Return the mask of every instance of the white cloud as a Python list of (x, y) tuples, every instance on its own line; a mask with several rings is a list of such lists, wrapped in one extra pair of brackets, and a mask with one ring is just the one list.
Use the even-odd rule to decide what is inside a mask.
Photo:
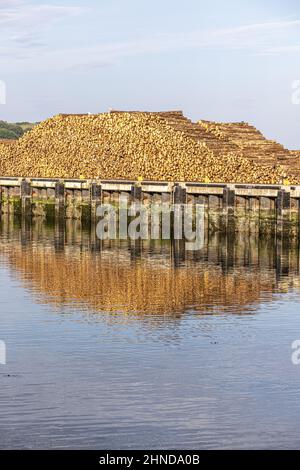
[(262, 50), (272, 46), (275, 43), (279, 41), (289, 41), (289, 32), (300, 29), (300, 20), (295, 20), (289, 21), (285, 20), (261, 23), (249, 24), (226, 29), (212, 30), (205, 32), (197, 32), (191, 33), (182, 38), (186, 45), (203, 47), (215, 49), (246, 49), (254, 51)]
[(68, 6), (48, 4), (34, 4), (26, 0), (1, 0), (0, 9), (0, 24), (1, 28), (16, 28), (21, 26), (22, 28), (27, 27), (38, 27), (47, 22), (62, 18), (79, 13), (83, 10), (81, 7), (73, 6)]
[(65, 19), (72, 16), (79, 14), (86, 9), (75, 6), (70, 6), (56, 5), (44, 3), (40, 4), (34, 4), (27, 0), (0, 0), (0, 36), (1, 44), (11, 46), (11, 42), (19, 42), (23, 47), (27, 43), (26, 38), (30, 37), (29, 45), (32, 45), (32, 42), (36, 42), (36, 38), (43, 34), (44, 27), (49, 27), (56, 21)]
[(3, 10), (16, 6), (17, 6), (24, 2), (21, 0), (1, 0), (0, 7), (0, 11), (1, 9)]
[(45, 46), (43, 39), (43, 34), (46, 29), (53, 27), (56, 22), (60, 20), (65, 20), (86, 11), (86, 8), (82, 7), (67, 5), (57, 5), (45, 3), (35, 4), (28, 0), (0, 0), (0, 59), (5, 57), (7, 65), (7, 57), (11, 62), (17, 59), (28, 60), (39, 55), (41, 48)]
[(49, 68), (56, 69), (80, 67), (98, 67), (114, 63), (124, 57), (180, 51), (191, 49), (198, 50), (238, 50), (253, 54), (279, 54), (287, 50), (297, 52), (299, 51), (299, 45), (293, 42), (300, 28), (300, 20), (296, 19), (290, 20), (285, 19), (261, 23), (247, 24), (225, 29), (195, 31), (186, 33), (180, 32), (164, 34), (158, 34), (147, 37), (142, 37), (132, 41), (127, 40), (116, 42), (93, 44), (83, 47), (63, 47), (56, 49), (49, 44), (40, 56), (40, 49), (43, 45), (43, 28), (57, 20), (66, 18), (80, 13), (86, 10), (79, 7), (48, 4), (35, 5), (26, 0), (14, 0), (6, 1), (2, 0), (0, 12), (0, 27), (10, 33), (2, 43), (0, 50), (0, 57), (7, 57), (9, 52), (12, 61), (18, 59), (28, 62), (31, 67), (45, 69)]
[[(124, 57), (160, 53), (181, 51), (189, 49), (202, 50), (240, 50), (255, 54), (275, 54), (288, 49), (298, 51), (299, 45), (288, 44), (290, 32), (300, 28), (300, 20), (287, 21), (281, 21), (243, 25), (235, 28), (216, 30), (205, 30), (186, 33), (159, 34), (134, 41), (127, 41), (94, 45), (87, 47), (66, 49), (47, 53), (45, 59), (53, 67), (60, 67), (63, 61), (65, 67), (85, 66), (90, 67), (101, 66), (113, 63)], [(280, 44), (286, 41), (286, 45)]]
[(265, 51), (266, 56), (267, 55), (269, 54), (276, 55), (284, 53), (298, 53), (300, 50), (300, 42), (299, 44), (282, 46), (275, 47), (271, 47)]

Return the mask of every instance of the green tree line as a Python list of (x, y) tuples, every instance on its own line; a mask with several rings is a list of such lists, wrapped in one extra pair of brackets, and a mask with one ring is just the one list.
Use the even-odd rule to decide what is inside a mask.
[(31, 129), (34, 125), (34, 124), (26, 122), (18, 123), (9, 123), (5, 121), (0, 121), (0, 139), (18, 139), (24, 135), (24, 133)]

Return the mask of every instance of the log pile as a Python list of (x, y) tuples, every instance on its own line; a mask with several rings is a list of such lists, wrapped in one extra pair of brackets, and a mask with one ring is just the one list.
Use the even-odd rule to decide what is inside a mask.
[[(0, 152), (2, 147), (2, 150), (4, 146), (11, 146), (15, 144), (16, 140), (10, 139), (0, 139)], [(1, 156), (1, 152), (0, 154)]]
[[(0, 145), (0, 176), (80, 178), (107, 178), (136, 179), (140, 177), (151, 180), (217, 182), (271, 183), (280, 183), (287, 177), (286, 169), (279, 165), (275, 159), (269, 157), (271, 144), (265, 145), (263, 139), (258, 139), (260, 147), (268, 147), (268, 157), (264, 155), (258, 164), (256, 159), (250, 159), (252, 145), (244, 145), (242, 150), (237, 142), (239, 139), (220, 138), (215, 135), (221, 131), (206, 128), (204, 124), (194, 124), (183, 116), (181, 112), (155, 113), (133, 112), (117, 112), (95, 115), (59, 115), (45, 121), (35, 127), (12, 146)], [(249, 137), (244, 137), (243, 142)]]
[(287, 162), (282, 163), (283, 168), (285, 168), (285, 172), (286, 171), (292, 174), (297, 181), (298, 182), (300, 182), (300, 151), (296, 151), (292, 150), (288, 159)]
[[(1, 177), (6, 175), (7, 161), (7, 160), (11, 154), (12, 147), (16, 141), (7, 139), (0, 139), (0, 173)], [(1, 175), (1, 169), (4, 173)], [(9, 151), (8, 147), (10, 147)]]
[(212, 135), (219, 141), (220, 149), (222, 152), (222, 144), (230, 144), (236, 148), (242, 155), (256, 163), (264, 165), (273, 164), (278, 164), (289, 156), (289, 151), (280, 144), (274, 141), (266, 139), (261, 132), (254, 127), (244, 122), (238, 123), (220, 123), (205, 121), (199, 121), (200, 126), (207, 134)]

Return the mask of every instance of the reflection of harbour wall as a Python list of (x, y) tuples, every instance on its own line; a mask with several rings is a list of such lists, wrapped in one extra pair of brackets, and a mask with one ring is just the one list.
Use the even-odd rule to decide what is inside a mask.
[(222, 184), (213, 184), (178, 182), (173, 183), (148, 181), (112, 181), (35, 179), (1, 178), (0, 182), (1, 196), (1, 213), (20, 214), (30, 216), (47, 218), (86, 219), (95, 219), (97, 206), (102, 203), (118, 204), (121, 193), (129, 201), (139, 201), (146, 205), (153, 203), (185, 203), (202, 205), (206, 210), (207, 218), (210, 230), (226, 230), (249, 231), (254, 234), (260, 231), (268, 232), (276, 226), (278, 235), (292, 228), (291, 233), (298, 233), (299, 215), (300, 186), (262, 185)]
[(24, 284), (37, 295), (41, 301), (58, 305), (71, 305), (82, 304), (89, 310), (140, 314), (144, 315), (157, 314), (161, 315), (180, 314), (192, 309), (200, 313), (212, 313), (228, 311), (238, 313), (251, 309), (255, 310), (261, 302), (271, 301), (274, 292), (285, 292), (291, 289), (300, 287), (299, 268), (299, 253), (297, 243), (291, 244), (275, 243), (273, 239), (241, 238), (212, 236), (200, 252), (188, 253), (175, 244), (146, 242), (131, 244), (127, 242), (103, 242), (99, 245), (95, 245), (91, 232), (78, 230), (75, 221), (67, 225), (64, 231), (58, 232), (57, 227), (49, 228), (40, 223), (29, 227), (26, 231), (9, 223), (1, 225), (2, 235), (1, 250), (3, 262), (13, 267)]

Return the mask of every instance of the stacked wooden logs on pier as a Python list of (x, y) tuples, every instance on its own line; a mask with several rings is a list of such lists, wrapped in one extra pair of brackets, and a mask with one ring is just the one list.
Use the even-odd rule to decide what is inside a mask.
[(106, 178), (135, 179), (142, 178), (151, 180), (217, 182), (269, 183), (281, 183), (286, 177), (286, 170), (269, 159), (263, 159), (259, 164), (254, 160), (244, 157), (238, 145), (228, 140), (218, 140), (214, 134), (205, 131), (201, 125), (193, 123), (184, 117), (182, 112), (152, 113), (135, 112), (117, 112), (95, 115), (58, 115), (39, 124), (12, 146), (2, 145), (0, 149), (0, 176), (79, 178)]
[(4, 176), (6, 175), (8, 170), (7, 165), (8, 164), (11, 157), (12, 153), (7, 147), (12, 145), (11, 144), (15, 141), (4, 139), (0, 139), (0, 176)]
[(285, 170), (286, 171), (291, 174), (292, 174), (295, 179), (299, 182), (300, 182), (300, 151), (296, 151), (292, 150), (289, 157), (286, 161), (282, 162), (281, 164)]
[(259, 130), (245, 122), (231, 123), (220, 123), (202, 120), (197, 122), (206, 135), (203, 135), (203, 139), (207, 142), (208, 146), (211, 148), (209, 141), (213, 135), (215, 138), (215, 144), (214, 151), (221, 156), (223, 145), (232, 145), (232, 152), (237, 152), (258, 165), (281, 165), (287, 173), (290, 173), (295, 176), (295, 173), (293, 172), (295, 159), (291, 152), (283, 146), (275, 141), (266, 139)]
[(14, 139), (0, 139), (0, 148), (3, 144), (3, 146), (6, 145), (12, 145), (17, 141)]
[[(3, 166), (4, 165), (4, 161), (3, 160), (7, 154), (8, 152), (11, 153), (13, 148), (15, 145), (17, 141), (17, 140), (4, 139), (0, 139), (0, 168), (2, 164)], [(10, 147), (9, 151), (8, 149), (8, 147)], [(1, 174), (0, 176), (2, 176)], [(1, 162), (2, 160), (2, 163)]]

